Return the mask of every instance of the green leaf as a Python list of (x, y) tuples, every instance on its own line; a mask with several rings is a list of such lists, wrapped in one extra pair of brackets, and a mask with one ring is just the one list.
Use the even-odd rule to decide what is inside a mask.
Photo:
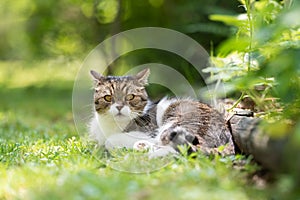
[(219, 21), (231, 26), (235, 26), (238, 27), (243, 26), (247, 23), (247, 19), (245, 15), (244, 14), (240, 15), (222, 15), (214, 14), (209, 16), (209, 19), (213, 21)]
[(237, 38), (239, 39), (233, 38), (229, 39), (221, 44), (217, 49), (217, 52), (218, 56), (223, 57), (228, 56), (230, 53), (235, 52), (243, 52), (247, 51), (247, 50), (249, 46), (249, 39), (245, 37), (241, 38)]

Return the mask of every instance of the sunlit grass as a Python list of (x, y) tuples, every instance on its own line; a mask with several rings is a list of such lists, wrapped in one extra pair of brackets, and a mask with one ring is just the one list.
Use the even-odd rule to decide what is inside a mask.
[(213, 159), (199, 155), (197, 159), (193, 158), (183, 157), (176, 160), (166, 167), (151, 173), (138, 174), (120, 172), (105, 166), (97, 157), (92, 156), (94, 147), (90, 146), (76, 137), (66, 138), (55, 137), (35, 140), (26, 139), (22, 142), (14, 143), (12, 141), (5, 144), (1, 144), (1, 159), (0, 172), (2, 175), (0, 178), (1, 187), (0, 192), (1, 197), (9, 199), (19, 198), (24, 199), (75, 199), (79, 198), (96, 199), (100, 197), (106, 199), (136, 199), (142, 199), (146, 198), (153, 199), (163, 198), (170, 199), (212, 199), (254, 199), (259, 199), (264, 196), (261, 192), (253, 194), (250, 192), (255, 189), (251, 187), (243, 188), (247, 182), (246, 173), (238, 170), (232, 170), (232, 159)]
[(43, 87), (49, 87), (54, 86), (58, 87), (72, 86), (74, 79), (76, 75), (77, 71), (81, 65), (81, 61), (74, 60), (72, 61), (67, 61), (63, 59), (58, 59), (56, 60), (51, 60), (30, 62), (14, 61), (0, 61), (0, 85), (9, 88)]

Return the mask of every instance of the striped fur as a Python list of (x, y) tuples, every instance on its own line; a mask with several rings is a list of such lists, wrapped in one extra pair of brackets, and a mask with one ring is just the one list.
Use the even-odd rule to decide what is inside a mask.
[[(224, 117), (217, 111), (208, 105), (191, 99), (166, 99), (166, 98), (157, 104), (157, 123), (159, 127), (156, 139), (160, 144), (170, 146), (176, 149), (180, 145), (186, 144), (190, 146), (192, 151), (199, 149), (205, 154), (218, 153), (224, 155), (230, 155), (235, 153), (233, 141), (230, 133), (225, 123)], [(223, 150), (219, 150), (219, 146), (225, 146)]]

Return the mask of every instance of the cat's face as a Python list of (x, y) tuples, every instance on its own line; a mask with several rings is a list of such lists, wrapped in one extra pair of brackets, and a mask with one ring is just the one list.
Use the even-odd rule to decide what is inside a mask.
[(147, 80), (150, 73), (149, 69), (145, 69), (137, 74), (130, 76), (108, 76), (106, 77), (94, 71), (91, 71), (91, 74), (95, 81), (94, 94), (94, 106), (97, 113), (101, 115), (110, 115), (117, 118), (134, 118), (141, 114), (147, 104), (148, 97), (144, 86), (148, 84)]

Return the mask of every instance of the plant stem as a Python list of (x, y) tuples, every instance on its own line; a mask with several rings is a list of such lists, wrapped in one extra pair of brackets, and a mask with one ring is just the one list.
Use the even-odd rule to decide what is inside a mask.
[(245, 2), (247, 17), (249, 25), (249, 47), (248, 51), (247, 66), (247, 71), (249, 72), (251, 68), (251, 55), (252, 49), (253, 33), (253, 26), (252, 15), (251, 0), (246, 0)]
[(233, 104), (231, 108), (227, 109), (228, 112), (232, 111), (242, 100), (244, 98), (245, 92), (243, 91), (241, 95), (237, 101)]
[(285, 0), (284, 3), (285, 10), (286, 9), (290, 9), (291, 5), (292, 7), (293, 0)]

